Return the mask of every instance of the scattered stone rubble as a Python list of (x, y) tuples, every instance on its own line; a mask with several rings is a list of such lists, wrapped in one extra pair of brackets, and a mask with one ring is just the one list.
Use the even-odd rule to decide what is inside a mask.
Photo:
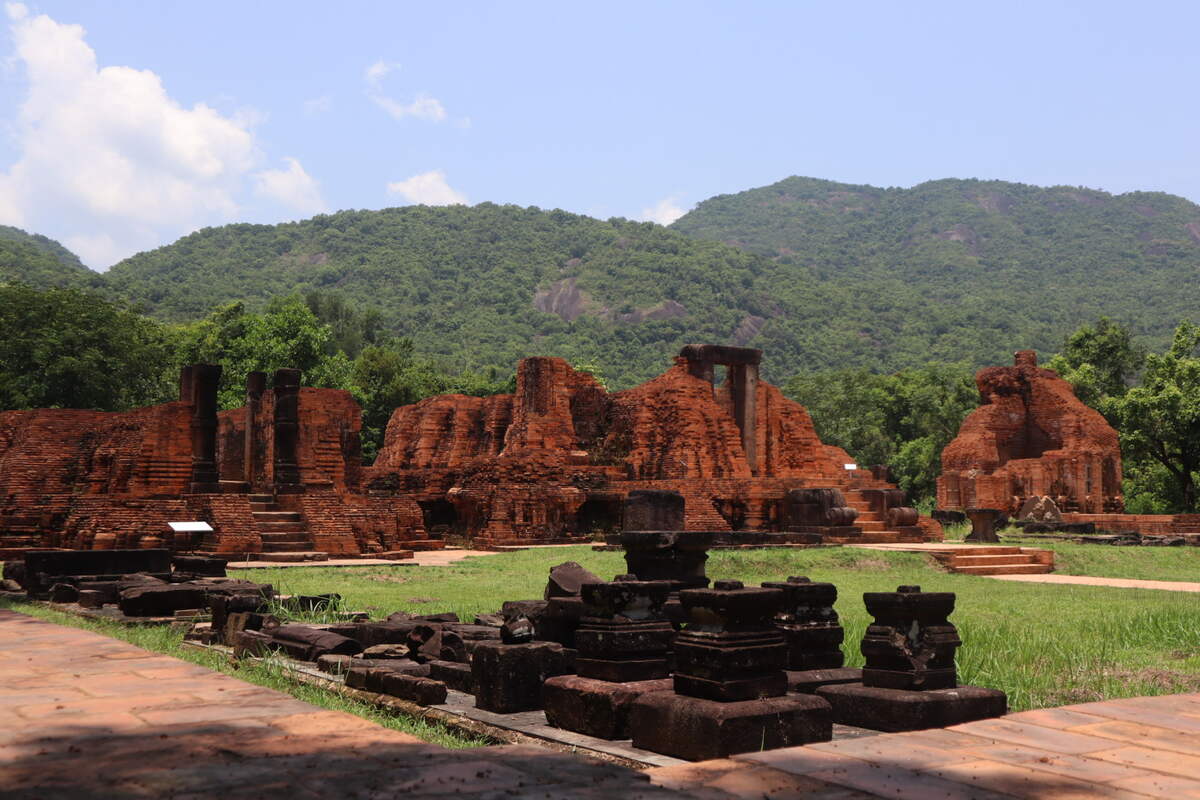
[[(94, 593), (117, 605), (112, 611), (129, 619), (210, 613), (210, 625), (199, 624), (187, 635), (198, 642), (228, 646), (238, 658), (278, 654), (314, 665), (354, 689), (431, 707), (446, 703), (452, 692), (473, 695), (476, 708), (501, 715), (544, 709), (547, 724), (600, 739), (631, 740), (634, 747), (695, 761), (831, 739), (833, 722), (887, 731), (942, 726), (1006, 713), (1003, 692), (957, 685), (953, 654), (961, 642), (947, 618), (954, 606), (954, 594), (920, 592), (918, 586), (863, 596), (874, 621), (862, 642), (865, 669), (844, 667), (843, 632), (835, 608), (837, 587), (798, 576), (749, 588), (737, 581), (710, 581), (704, 568), (715, 533), (676, 530), (623, 531), (628, 572), (607, 582), (572, 561), (551, 568), (542, 600), (505, 601), (501, 611), (464, 622), (454, 613), (419, 615), (397, 612), (380, 621), (353, 619), (325, 624), (286, 622), (273, 614), (311, 610), (341, 616), (337, 594), (277, 598), (270, 586), (226, 579), (219, 559), (172, 558), (167, 550), (124, 550), (28, 553), (23, 563), (5, 574), (38, 597)], [(680, 522), (679, 497), (657, 492), (631, 496), (628, 518), (647, 528)]]

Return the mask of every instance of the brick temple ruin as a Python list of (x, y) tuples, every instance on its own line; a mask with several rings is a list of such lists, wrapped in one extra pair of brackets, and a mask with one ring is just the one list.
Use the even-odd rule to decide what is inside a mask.
[(1104, 530), (1133, 531), (1148, 535), (1200, 535), (1200, 515), (1125, 515), (1122, 492), (1122, 467), (1119, 437), (1103, 416), (1080, 401), (1069, 383), (1054, 371), (1039, 367), (1035, 351), (1017, 351), (1013, 366), (984, 368), (976, 376), (981, 405), (966, 417), (956, 438), (942, 451), (942, 473), (937, 482), (937, 499), (940, 510), (991, 509), (1016, 517), (1024, 507), (1050, 502), (1066, 524), (1091, 523)]
[[(49, 409), (0, 412), (0, 558), (30, 548), (105, 549), (165, 546), (224, 554), (343, 555), (392, 552), (443, 546), (425, 535), (420, 507), (407, 497), (371, 497), (357, 490), (361, 467), (360, 445), (361, 411), (347, 391), (301, 387), (299, 370), (278, 370), (269, 389), (265, 372), (248, 375), (246, 406), (217, 412), (220, 366), (196, 365), (182, 369), (179, 400), (128, 412)], [(206, 520), (213, 530), (192, 541), (171, 540), (169, 521)]]
[[(903, 493), (866, 470), (847, 470), (852, 459), (842, 450), (821, 443), (806, 410), (759, 377), (761, 350), (693, 344), (684, 348), (665, 374), (630, 389), (610, 394), (590, 375), (557, 358), (526, 358), (518, 365), (516, 394), (484, 397), (441, 395), (398, 409), (391, 418), (378, 459), (362, 479), (373, 495), (412, 496), (426, 511), (426, 525), (471, 536), (482, 547), (589, 540), (595, 533), (621, 529), (624, 499), (634, 490), (673, 490), (684, 497), (684, 530), (740, 533), (748, 544), (756, 532), (806, 531), (828, 541), (920, 541), (941, 536), (937, 524), (904, 508)], [(796, 493), (821, 488), (824, 506)]]
[[(390, 553), (439, 547), (448, 533), (484, 548), (587, 541), (599, 532), (620, 530), (625, 497), (637, 489), (676, 491), (684, 497), (684, 530), (727, 532), (746, 544), (762, 543), (767, 534), (789, 534), (773, 541), (918, 541), (941, 538), (938, 524), (905, 507), (903, 493), (866, 470), (849, 470), (850, 456), (821, 442), (805, 409), (759, 377), (760, 350), (695, 344), (684, 348), (669, 371), (646, 383), (615, 394), (559, 358), (526, 358), (519, 363), (515, 394), (484, 397), (441, 395), (395, 410), (375, 465), (363, 467), (360, 448), (361, 410), (347, 391), (302, 387), (297, 369), (248, 375), (244, 407), (218, 412), (219, 366), (195, 365), (182, 369), (179, 400), (128, 412), (51, 409), (0, 412), (0, 552), (37, 548), (99, 549), (168, 546), (221, 554), (294, 554), (295, 558)], [(205, 520), (214, 530), (190, 541), (172, 541), (168, 521)]]

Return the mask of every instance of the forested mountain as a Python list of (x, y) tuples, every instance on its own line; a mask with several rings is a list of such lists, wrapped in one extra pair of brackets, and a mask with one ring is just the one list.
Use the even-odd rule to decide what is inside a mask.
[(38, 289), (57, 287), (97, 287), (103, 284), (103, 278), (83, 265), (77, 256), (58, 242), (38, 234), (30, 234), (18, 228), (0, 225), (0, 282), (21, 282)]
[(137, 255), (113, 267), (106, 277), (110, 291), (169, 321), (195, 318), (219, 303), (245, 299), (252, 309), (274, 296), (295, 291), (337, 292), (363, 310), (378, 308), (384, 328), (411, 338), (417, 352), (438, 357), (445, 368), (478, 370), (493, 366), (509, 372), (520, 357), (533, 354), (556, 355), (595, 365), (615, 386), (626, 386), (659, 373), (682, 344), (692, 341), (750, 341), (754, 319), (765, 319), (772, 305), (763, 271), (775, 268), (771, 261), (722, 244), (689, 238), (654, 224), (617, 220), (603, 221), (568, 213), (485, 203), (472, 207), (409, 207), (370, 211), (348, 211), (280, 225), (234, 225), (200, 231), (166, 247)]
[(594, 366), (617, 389), (653, 376), (686, 341), (710, 341), (763, 347), (768, 377), (778, 382), (810, 370), (860, 367), (883, 373), (936, 361), (973, 367), (1008, 362), (1017, 348), (1056, 352), (1068, 333), (1104, 314), (1128, 326), (1141, 346), (1161, 350), (1178, 321), (1200, 313), (1200, 207), (1170, 194), (1134, 193), (1118, 196), (1083, 188), (1044, 188), (994, 181), (942, 180), (906, 189), (884, 189), (793, 177), (772, 186), (709, 199), (670, 227), (495, 204), (347, 211), (279, 225), (233, 225), (203, 230), (119, 263), (103, 277), (92, 276), (54, 242), (12, 230), (0, 232), (0, 246), (17, 254), (0, 263), (0, 278), (43, 286), (97, 280), (112, 299), (125, 300), (165, 321), (198, 320), (220, 304), (244, 300), (250, 310), (263, 308), (272, 297), (314, 291), (340, 296), (359, 313), (378, 312), (383, 331), (411, 338), (416, 353), (434, 357), (446, 371), (508, 370), (525, 354), (559, 355)]
[[(790, 311), (813, 296), (808, 281), (824, 289), (840, 316), (851, 316), (833, 350), (819, 352), (826, 364), (841, 355), (849, 362), (888, 369), (925, 360), (1007, 363), (1009, 353), (1019, 347), (1054, 350), (1067, 332), (1103, 314), (1127, 325), (1141, 344), (1155, 348), (1165, 345), (1179, 319), (1200, 317), (1200, 206), (1172, 194), (1139, 192), (1117, 195), (1080, 187), (1040, 187), (997, 181), (944, 179), (907, 189), (883, 189), (794, 176), (770, 186), (707, 199), (670, 227), (689, 236), (724, 242), (771, 259), (776, 267), (764, 275), (781, 307)], [(811, 336), (811, 321), (788, 314), (764, 327), (759, 344), (786, 348)]]

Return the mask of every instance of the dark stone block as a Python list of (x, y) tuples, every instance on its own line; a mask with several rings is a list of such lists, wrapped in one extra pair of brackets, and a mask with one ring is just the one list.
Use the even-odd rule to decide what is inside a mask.
[(600, 583), (601, 579), (574, 561), (562, 563), (551, 568), (549, 578), (544, 595), (546, 601), (558, 597), (579, 597), (582, 586), (586, 583)]
[(430, 671), (429, 677), (442, 682), (451, 689), (469, 694), (474, 694), (474, 681), (471, 664), (443, 661), (432, 661), (427, 665)]
[(433, 623), (459, 623), (460, 619), (455, 612), (442, 612), (434, 614), (412, 616), (411, 619), (418, 622)]
[(505, 621), (502, 614), (479, 614), (474, 617), (474, 621), (475, 625), (499, 628)]
[(409, 622), (378, 622), (356, 623), (329, 626), (329, 630), (357, 641), (365, 647), (383, 644), (407, 645), (409, 632), (421, 622), (407, 621)]
[(319, 670), (333, 675), (344, 675), (359, 660), (347, 655), (340, 655), (328, 654), (317, 657), (316, 665)]
[(476, 707), (498, 713), (510, 713), (542, 708), (541, 688), (546, 678), (569, 673), (571, 668), (563, 648), (559, 643), (539, 642), (512, 645), (486, 642), (477, 646), (472, 658), (472, 671), (476, 694)]
[(685, 527), (685, 501), (681, 494), (674, 491), (652, 490), (632, 490), (628, 495), (624, 504), (623, 529), (629, 531), (682, 531)]
[(172, 616), (176, 610), (202, 608), (207, 606), (207, 592), (205, 587), (194, 584), (148, 584), (125, 589), (120, 592), (119, 605), (122, 612), (127, 616)]
[(94, 590), (78, 590), (77, 602), (84, 608), (100, 608), (105, 604), (107, 597), (105, 592)]
[(83, 550), (29, 551), (24, 554), (25, 572), (24, 585), (27, 591), (36, 594), (45, 593), (55, 581), (42, 585), (37, 576), (122, 575), (143, 572), (168, 575), (171, 570), (171, 555), (168, 549), (114, 549), (110, 550)]
[(627, 660), (590, 659), (578, 657), (575, 663), (575, 671), (579, 676), (608, 682), (624, 683), (629, 682), (639, 682), (667, 678), (670, 674), (665, 657), (644, 659)]
[(778, 670), (769, 673), (738, 678), (726, 678), (717, 680), (682, 674), (677, 671), (674, 675), (674, 689), (679, 694), (722, 702), (746, 701), (783, 695), (787, 692), (787, 680), (785, 672)]
[(648, 692), (671, 692), (673, 685), (670, 678), (629, 682), (614, 682), (583, 677), (576, 675), (565, 675), (550, 678), (543, 684), (543, 695), (547, 721), (552, 726), (608, 740), (623, 739), (630, 737), (629, 714), (634, 700)]
[(790, 670), (786, 671), (789, 692), (804, 694), (815, 694), (817, 689), (823, 686), (850, 683), (862, 683), (862, 670), (858, 668), (851, 668), (841, 667), (829, 669)]
[(382, 693), (410, 701), (422, 706), (439, 705), (445, 703), (447, 695), (447, 686), (441, 681), (394, 672), (390, 672), (382, 677)]
[(234, 650), (234, 657), (239, 658), (264, 655), (271, 651), (272, 647), (271, 637), (259, 631), (243, 630), (238, 633), (232, 645)]
[(66, 583), (56, 583), (50, 587), (49, 600), (55, 603), (76, 603), (79, 597), (79, 590), (76, 586)]
[(970, 686), (919, 691), (870, 687), (856, 683), (820, 687), (816, 692), (817, 696), (828, 701), (832, 707), (832, 719), (836, 723), (889, 732), (895, 732), (944, 727), (981, 719), (1003, 716), (1007, 711), (1006, 695), (1002, 691)]
[(863, 684), (869, 687), (921, 690), (951, 688), (956, 685), (954, 655), (961, 642), (954, 626), (947, 620), (954, 607), (956, 596), (952, 593), (921, 592), (919, 586), (900, 586), (896, 592), (864, 593), (864, 600), (867, 610), (875, 619), (867, 629), (861, 644), (861, 650), (866, 660), (863, 673)]
[(709, 581), (705, 573), (705, 563), (708, 557), (707, 552), (715, 540), (715, 533), (677, 530), (663, 531), (641, 531), (625, 530), (620, 535), (620, 543), (625, 550), (625, 557), (628, 571), (642, 581), (670, 581), (673, 590), (706, 587)]
[(362, 651), (362, 647), (357, 641), (330, 631), (303, 625), (290, 624), (281, 626), (271, 631), (273, 643), (293, 658), (305, 661), (315, 661), (319, 656), (328, 654), (343, 655), (353, 655)]
[(171, 560), (175, 573), (185, 573), (199, 577), (226, 577), (227, 559), (218, 557), (197, 556), (189, 555), (176, 555)]
[(693, 761), (722, 758), (737, 754), (829, 741), (832, 737), (831, 706), (821, 698), (808, 695), (790, 695), (738, 702), (720, 702), (666, 692), (652, 692), (640, 696), (631, 704), (630, 723), (634, 747)]

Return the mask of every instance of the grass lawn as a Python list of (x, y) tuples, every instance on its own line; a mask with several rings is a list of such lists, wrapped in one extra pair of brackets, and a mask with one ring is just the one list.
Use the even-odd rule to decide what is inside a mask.
[[(1002, 582), (981, 577), (944, 573), (922, 555), (838, 548), (814, 550), (714, 551), (706, 569), (711, 578), (736, 578), (752, 584), (801, 574), (837, 584), (841, 595), (837, 607), (846, 628), (847, 664), (862, 665), (857, 646), (869, 621), (860, 597), (864, 591), (890, 591), (903, 584), (918, 584), (927, 590), (957, 592), (957, 610), (952, 617), (964, 642), (958, 658), (961, 682), (1003, 689), (1014, 711), (1110, 698), (1200, 690), (1200, 595), (1174, 592)], [(297, 568), (237, 571), (237, 576), (276, 584), (285, 593), (341, 592), (345, 609), (369, 611), (374, 618), (399, 610), (421, 613), (454, 611), (467, 621), (476, 613), (497, 611), (504, 600), (540, 598), (551, 565), (573, 559), (607, 580), (624, 571), (623, 554), (582, 547), (539, 549), (468, 559), (446, 567)], [(1151, 559), (1191, 555), (1178, 548), (1150, 549), (1111, 548), (1123, 556)]]

